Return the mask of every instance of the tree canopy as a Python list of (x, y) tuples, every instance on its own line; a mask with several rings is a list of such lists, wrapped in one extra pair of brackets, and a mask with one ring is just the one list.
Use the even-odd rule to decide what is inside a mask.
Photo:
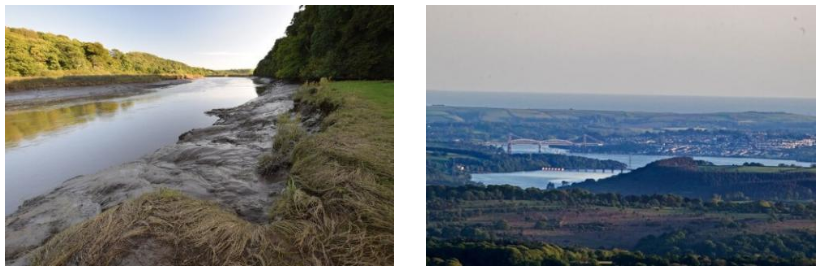
[(21, 28), (12, 28), (6, 27), (5, 32), (5, 76), (48, 76), (83, 75), (138, 74), (177, 74), (206, 75), (212, 71), (203, 68), (191, 67), (183, 63), (158, 57), (151, 54), (139, 52), (132, 52), (124, 53), (116, 49), (109, 50), (98, 42), (84, 42), (64, 36)]
[(271, 50), (259, 63), (255, 70), (254, 75), (290, 80), (314, 80), (324, 77), (332, 79), (392, 79), (394, 74), (394, 25), (393, 6), (307, 6), (295, 13), (291, 24), (286, 30), (286, 36), (277, 40)]

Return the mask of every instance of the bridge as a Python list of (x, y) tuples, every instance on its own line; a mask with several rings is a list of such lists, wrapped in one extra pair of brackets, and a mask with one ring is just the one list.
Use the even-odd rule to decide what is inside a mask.
[(539, 149), (539, 153), (541, 153), (543, 145), (550, 146), (603, 146), (605, 142), (591, 137), (586, 134), (582, 135), (583, 141), (581, 142), (574, 142), (569, 140), (553, 139), (539, 140), (519, 137), (509, 133), (507, 144), (507, 153), (511, 154), (513, 145), (538, 145)]

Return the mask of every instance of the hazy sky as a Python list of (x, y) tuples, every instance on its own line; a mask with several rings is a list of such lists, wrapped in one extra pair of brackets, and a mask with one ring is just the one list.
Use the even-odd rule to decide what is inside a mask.
[(298, 10), (298, 6), (5, 6), (5, 25), (11, 27), (23, 27), (39, 31), (65, 35), (83, 41), (100, 41), (107, 49), (118, 49), (122, 51), (140, 51), (183, 62), (189, 65), (214, 69), (247, 68), (254, 68), (271, 48), (276, 38), (284, 36), (284, 32), (291, 20), (293, 13)]
[(794, 97), (815, 98), (815, 6), (809, 6), (634, 6), (523, 6), (519, 7), (485, 6), (471, 7), (427, 6), (427, 88), (431, 90), (452, 90), (635, 94), (723, 96)]

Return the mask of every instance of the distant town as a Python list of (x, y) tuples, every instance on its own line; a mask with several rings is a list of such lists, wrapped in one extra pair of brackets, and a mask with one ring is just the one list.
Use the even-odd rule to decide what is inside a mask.
[[(738, 157), (756, 157), (776, 159), (787, 159), (811, 162), (815, 161), (815, 152), (816, 140), (814, 135), (804, 134), (793, 134), (773, 132), (749, 131), (712, 131), (692, 129), (682, 131), (651, 133), (643, 133), (635, 135), (609, 136), (604, 138), (604, 152), (615, 152), (644, 154), (703, 156)], [(596, 148), (586, 147), (591, 150)]]

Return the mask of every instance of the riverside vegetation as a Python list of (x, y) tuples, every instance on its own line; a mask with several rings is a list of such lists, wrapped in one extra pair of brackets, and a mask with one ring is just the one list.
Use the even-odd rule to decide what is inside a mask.
[[(278, 126), (282, 132), (275, 137), (273, 153), (261, 159), (260, 169), (264, 174), (274, 172), (281, 168), (288, 168), (289, 172), (286, 191), (272, 213), (283, 218), (273, 225), (290, 237), (289, 243), (299, 244), (297, 248), (305, 259), (310, 259), (319, 264), (391, 264), (393, 260), (394, 205), (393, 112), (393, 82), (347, 82), (331, 83), (322, 80), (319, 84), (307, 85), (295, 95), (296, 116), (282, 116)], [(298, 121), (312, 123), (309, 128), (318, 129), (317, 133), (309, 134), (293, 122)]]
[(212, 70), (189, 66), (183, 63), (158, 57), (151, 54), (140, 52), (122, 52), (116, 49), (108, 49), (98, 42), (84, 42), (61, 35), (39, 32), (23, 28), (15, 28), (5, 27), (6, 54), (5, 69), (5, 91), (15, 91), (44, 88), (88, 86), (114, 84), (145, 83), (166, 80), (199, 78), (205, 76), (250, 76), (252, 71), (247, 69), (227, 70)]

